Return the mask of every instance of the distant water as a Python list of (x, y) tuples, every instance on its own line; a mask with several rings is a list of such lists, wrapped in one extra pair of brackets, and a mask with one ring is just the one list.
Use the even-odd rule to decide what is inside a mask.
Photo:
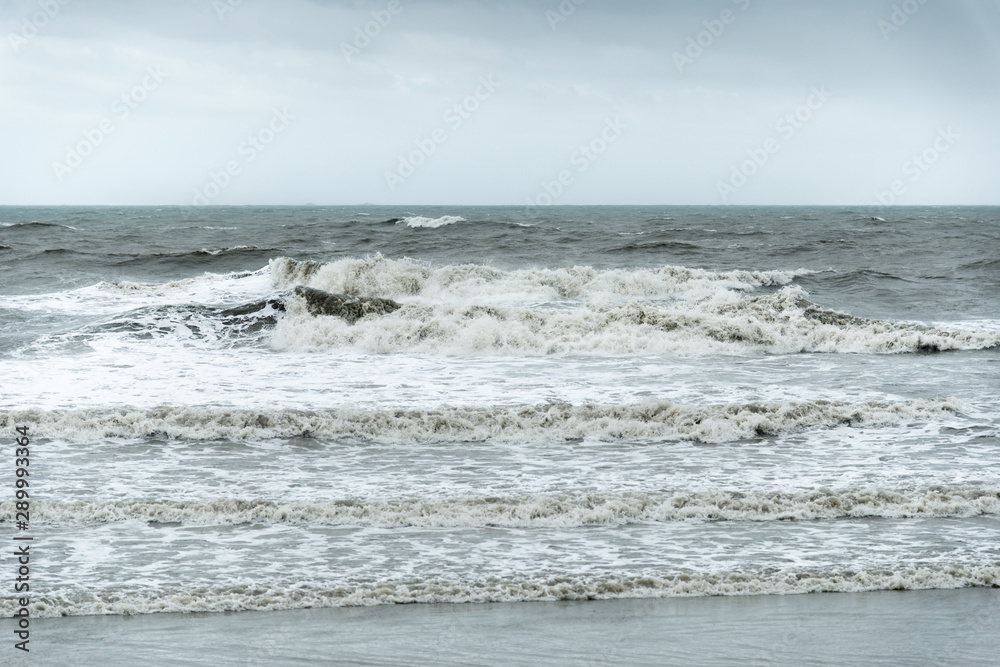
[[(362, 208), (0, 208), (0, 446), (11, 452), (14, 425), (32, 428), (32, 525), (44, 560), (32, 599), (34, 616), (285, 609), (378, 604), (600, 599), (995, 587), (1000, 578), (1000, 208), (910, 208), (871, 212), (836, 208)], [(401, 310), (355, 322), (311, 314), (291, 291), (297, 286), (398, 300)], [(6, 493), (0, 507), (9, 540), (14, 504)], [(10, 616), (14, 598), (4, 591), (0, 609)]]

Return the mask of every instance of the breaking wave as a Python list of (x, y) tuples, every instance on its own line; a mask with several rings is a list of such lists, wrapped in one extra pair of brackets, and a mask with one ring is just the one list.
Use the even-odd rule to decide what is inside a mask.
[(605, 296), (644, 298), (701, 298), (723, 290), (750, 290), (765, 286), (781, 286), (789, 284), (798, 276), (814, 273), (804, 269), (793, 271), (741, 271), (717, 272), (673, 266), (650, 269), (620, 269), (600, 270), (589, 267), (546, 269), (527, 269), (507, 271), (476, 264), (452, 265), (436, 268), (411, 260), (390, 260), (379, 254), (363, 259), (345, 259), (325, 264), (311, 261), (298, 261), (285, 257), (270, 260), (270, 268), (273, 282), (280, 290), (304, 285), (329, 292), (368, 297), (399, 298), (419, 296), (431, 299), (497, 297), (515, 294), (527, 299), (565, 299), (582, 300)]
[(313, 317), (300, 299), (291, 301), (286, 317), (278, 322), (271, 343), (282, 350), (319, 351), (350, 347), (373, 354), (406, 351), (434, 353), (485, 353), (532, 356), (555, 354), (601, 354), (676, 353), (692, 355), (757, 352), (777, 354), (812, 353), (854, 353), (883, 354), (986, 349), (1000, 347), (1000, 330), (950, 330), (914, 323), (865, 319), (826, 309), (806, 299), (807, 293), (798, 287), (787, 287), (772, 295), (747, 296), (725, 291), (703, 301), (686, 301), (667, 306), (634, 301), (624, 304), (587, 305), (573, 309), (407, 304), (391, 315), (363, 319), (351, 325), (336, 317)]
[(35, 436), (88, 442), (104, 438), (135, 438), (151, 436), (196, 440), (256, 440), (307, 436), (328, 438), (343, 437), (369, 440), (470, 442), (479, 441), (578, 439), (612, 441), (621, 439), (694, 441), (719, 443), (815, 428), (892, 425), (944, 419), (959, 411), (959, 403), (949, 399), (888, 402), (771, 402), (698, 406), (655, 400), (633, 405), (575, 405), (558, 403), (514, 407), (371, 410), (344, 408), (329, 410), (264, 410), (171, 406), (144, 409), (121, 408), (117, 409), (0, 411), (0, 429), (31, 422)]
[[(798, 492), (764, 491), (743, 492), (724, 490), (664, 493), (563, 493), (504, 497), (372, 499), (297, 501), (251, 500), (228, 498), (199, 501), (148, 500), (144, 501), (44, 501), (32, 503), (32, 520), (38, 523), (62, 523), (83, 524), (140, 521), (192, 525), (291, 524), (342, 526), (478, 528), (489, 527), (522, 528), (573, 528), (587, 526), (609, 526), (691, 520), (754, 522), (854, 518), (968, 517), (1000, 514), (1000, 488), (933, 486), (913, 489), (867, 488), (825, 489)], [(0, 516), (14, 517), (14, 501), (0, 502)]]
[(75, 231), (81, 231), (77, 228), (69, 225), (56, 223), (36, 221), (32, 221), (30, 222), (4, 223), (0, 223), (0, 227), (14, 230), (21, 229), (54, 228), (60, 228), (69, 229)]
[(277, 249), (254, 246), (240, 245), (240, 246), (220, 248), (203, 248), (190, 254), (201, 255), (217, 256), (230, 253), (257, 252), (272, 252)]
[(216, 283), (238, 280), (260, 274), (262, 271), (244, 271), (219, 274), (205, 272), (200, 276), (162, 283), (138, 283), (124, 280), (104, 281), (95, 286), (97, 290), (109, 292), (165, 294), (174, 291), (183, 290), (202, 285), (210, 286)]
[[(315, 583), (273, 579), (266, 582), (239, 581), (227, 583), (148, 588), (133, 586), (105, 589), (62, 590), (57, 593), (32, 593), (29, 609), (33, 617), (112, 614), (127, 615), (163, 612), (211, 612), (294, 609), (417, 603), (473, 603), (723, 596), (941, 589), (1000, 586), (1000, 563), (977, 565), (954, 564), (872, 567), (849, 569), (796, 568), (759, 571), (726, 571), (710, 573), (658, 572), (636, 575), (589, 574), (558, 576), (520, 576), (468, 578), (423, 578)], [(0, 598), (0, 613), (10, 617), (17, 609), (14, 597)]]
[(444, 216), (437, 218), (430, 218), (419, 216), (404, 217), (399, 221), (411, 228), (436, 228), (461, 222), (466, 222), (465, 219), (459, 216)]

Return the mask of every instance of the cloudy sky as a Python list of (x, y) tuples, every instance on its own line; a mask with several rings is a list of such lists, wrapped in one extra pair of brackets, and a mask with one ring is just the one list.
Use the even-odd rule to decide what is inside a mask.
[(878, 197), (901, 204), (1000, 204), (1000, 0), (561, 0), (172, 0), (0, 0), (0, 106), (5, 152), (0, 168), (0, 204), (523, 204), (528, 200), (569, 204), (875, 204)]

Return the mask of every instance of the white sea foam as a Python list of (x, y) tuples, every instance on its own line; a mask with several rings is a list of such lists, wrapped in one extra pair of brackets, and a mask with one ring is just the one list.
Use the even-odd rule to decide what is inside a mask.
[(698, 406), (651, 400), (635, 405), (573, 405), (564, 403), (488, 408), (465, 408), (374, 410), (343, 408), (331, 410), (257, 410), (182, 406), (145, 409), (117, 409), (0, 411), (0, 429), (29, 422), (36, 437), (88, 441), (110, 437), (135, 438), (153, 435), (196, 440), (255, 440), (303, 436), (344, 437), (393, 441), (440, 441), (459, 442), (497, 440), (550, 442), (554, 439), (620, 440), (688, 440), (717, 443), (814, 428), (891, 425), (950, 418), (961, 406), (952, 399), (887, 402), (770, 402)]
[(444, 216), (437, 218), (430, 218), (419, 216), (412, 216), (401, 219), (401, 222), (405, 223), (408, 227), (415, 228), (438, 228), (444, 226), (467, 221), (459, 216)]
[[(823, 570), (802, 568), (774, 571), (673, 572), (624, 575), (579, 574), (543, 577), (423, 578), (315, 583), (272, 580), (265, 582), (236, 581), (229, 583), (148, 588), (133, 586), (32, 593), (29, 611), (34, 618), (105, 614), (128, 615), (163, 612), (197, 612), (254, 611), (414, 603), (469, 603), (722, 596), (940, 589), (1000, 586), (1000, 563), (976, 565), (954, 564)], [(0, 598), (0, 612), (9, 618), (17, 609), (14, 597)]]
[(1000, 330), (943, 329), (912, 323), (862, 319), (819, 307), (806, 299), (807, 294), (799, 288), (789, 286), (772, 295), (747, 296), (726, 291), (699, 302), (686, 301), (669, 306), (634, 301), (624, 304), (589, 305), (573, 309), (408, 304), (391, 315), (365, 318), (352, 325), (337, 317), (313, 317), (300, 299), (292, 299), (285, 317), (277, 325), (271, 342), (280, 350), (319, 351), (348, 348), (371, 353), (417, 352), (455, 354), (482, 353), (521, 356), (537, 356), (563, 353), (616, 355), (646, 353), (675, 353), (691, 355), (757, 352), (788, 354), (809, 352), (882, 354), (956, 350), (976, 350), (1000, 346)]
[(193, 254), (216, 256), (236, 252), (257, 251), (262, 252), (272, 250), (274, 249), (257, 246), (239, 245), (239, 246), (216, 248), (203, 248)]
[(798, 276), (815, 272), (803, 269), (792, 271), (738, 271), (718, 272), (674, 266), (666, 266), (654, 269), (618, 269), (600, 270), (586, 266), (552, 269), (527, 269), (507, 271), (476, 264), (452, 265), (436, 268), (411, 260), (390, 260), (379, 254), (363, 259), (345, 259), (325, 264), (298, 261), (284, 257), (271, 260), (270, 269), (275, 286), (286, 290), (300, 284), (331, 292), (362, 296), (392, 298), (418, 297), (441, 301), (516, 295), (524, 300), (557, 299), (585, 300), (608, 297), (627, 297), (651, 299), (702, 298), (724, 290), (750, 290), (765, 286), (786, 286)]
[(193, 304), (211, 304), (231, 306), (261, 300), (271, 289), (268, 268), (256, 271), (219, 274), (210, 273), (165, 283), (141, 283), (123, 280), (107, 281), (86, 287), (56, 293), (8, 297), (8, 303), (19, 310), (32, 311), (55, 311), (89, 316), (125, 313), (142, 307)]
[(83, 231), (79, 228), (64, 224), (49, 222), (33, 221), (28, 222), (6, 223), (0, 223), (0, 227), (11, 228), (47, 227), (59, 227), (76, 231)]
[[(917, 488), (858, 487), (807, 491), (735, 491), (725, 490), (658, 493), (564, 493), (493, 497), (363, 499), (283, 501), (225, 498), (208, 500), (64, 501), (41, 500), (32, 503), (32, 520), (39, 524), (61, 523), (84, 524), (137, 521), (194, 525), (231, 525), (269, 523), (342, 526), (482, 528), (487, 527), (526, 528), (573, 528), (587, 526), (610, 526), (692, 520), (759, 522), (851, 518), (967, 517), (1000, 514), (1000, 489), (971, 486), (933, 486)], [(0, 515), (14, 516), (14, 501), (0, 502)]]
[(139, 283), (128, 281), (109, 281), (98, 284), (96, 289), (111, 293), (142, 293), (158, 295), (165, 295), (191, 291), (195, 288), (204, 287), (212, 291), (217, 291), (225, 283), (232, 282), (251, 277), (262, 275), (262, 271), (247, 271), (223, 274), (205, 273), (199, 276), (163, 283)]

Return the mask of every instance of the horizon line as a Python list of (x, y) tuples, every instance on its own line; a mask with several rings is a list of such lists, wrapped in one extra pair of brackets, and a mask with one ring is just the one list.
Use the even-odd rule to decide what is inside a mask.
[(887, 205), (877, 204), (782, 204), (778, 203), (738, 204), (674, 204), (668, 203), (648, 204), (552, 204), (543, 206), (523, 204), (412, 204), (354, 203), (324, 203), (280, 204), (258, 203), (193, 205), (189, 204), (133, 204), (113, 203), (91, 204), (12, 204), (0, 203), (0, 208), (127, 208), (165, 208), (214, 209), (252, 207), (279, 208), (331, 207), (426, 208), (432, 207), (439, 208), (451, 207), (474, 208), (513, 208), (539, 210), (562, 208), (633, 207), (689, 207), (740, 208), (761, 207), (780, 208), (820, 207), (827, 208), (862, 208), (872, 210), (879, 210), (913, 208), (1000, 207), (1000, 203), (900, 204)]

